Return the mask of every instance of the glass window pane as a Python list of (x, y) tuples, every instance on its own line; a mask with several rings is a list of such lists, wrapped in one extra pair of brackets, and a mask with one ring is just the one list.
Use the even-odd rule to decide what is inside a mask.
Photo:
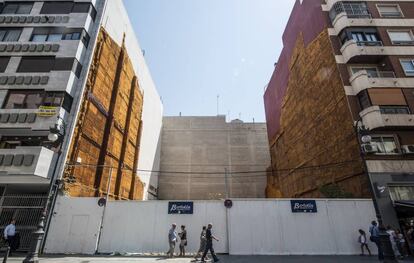
[(74, 32), (76, 33), (72, 33), (72, 38), (70, 39), (75, 40), (79, 40), (81, 35), (80, 33)]
[(412, 41), (413, 39), (410, 31), (390, 31), (392, 32), (388, 32), (390, 37), (391, 41), (395, 42), (398, 41), (404, 42), (405, 41)]
[(52, 42), (56, 42), (61, 40), (62, 38), (62, 34), (50, 34), (47, 39), (47, 41)]
[(381, 137), (373, 137), (371, 143), (372, 144), (377, 146), (379, 154), (380, 153), (386, 153), (384, 146), (382, 142)]
[(383, 142), (384, 148), (386, 153), (398, 153), (397, 147), (395, 142), (394, 138), (390, 137), (383, 137)]
[(5, 108), (6, 109), (19, 109), (23, 108), (26, 95), (25, 94), (17, 93), (10, 93)]
[(28, 3), (24, 3), (26, 4), (19, 4), (19, 6), (17, 10), (16, 14), (30, 14), (33, 5)]
[(5, 30), (0, 30), (0, 41), (4, 41), (3, 40), (6, 35), (7, 31)]
[(401, 64), (403, 68), (406, 73), (414, 73), (414, 66), (412, 62), (413, 61), (401, 61)]
[(30, 41), (35, 42), (45, 42), (47, 38), (47, 35), (39, 34), (34, 35), (32, 36), (32, 40)]
[(18, 41), (21, 33), (21, 29), (14, 29), (12, 30), (8, 30), (8, 31), (3, 41), (6, 42), (11, 42)]
[(26, 102), (25, 105), (27, 109), (34, 109), (39, 108), (42, 102), (42, 93), (35, 93), (31, 94), (28, 94), (26, 98)]
[(18, 8), (18, 4), (10, 4), (10, 3), (5, 5), (2, 11), (2, 14), (15, 14)]
[(71, 40), (72, 38), (72, 33), (68, 33), (64, 35), (64, 40)]

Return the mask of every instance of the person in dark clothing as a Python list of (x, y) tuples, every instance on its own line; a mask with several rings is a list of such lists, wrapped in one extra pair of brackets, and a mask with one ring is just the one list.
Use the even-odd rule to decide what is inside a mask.
[(205, 258), (209, 250), (211, 254), (214, 262), (218, 262), (219, 260), (214, 251), (213, 246), (213, 239), (217, 241), (219, 241), (219, 239), (215, 237), (212, 233), (212, 225), (213, 224), (209, 223), (206, 232), (206, 246), (205, 250), (201, 259), (202, 262), (205, 262)]
[(179, 247), (180, 249), (180, 257), (185, 257), (185, 246), (187, 246), (187, 232), (184, 225), (182, 225), (181, 228), (182, 233), (179, 233), (180, 239), (181, 239)]
[(378, 226), (376, 221), (372, 221), (370, 226), (369, 231), (371, 235), (370, 237), (370, 241), (374, 242), (376, 245), (378, 249), (378, 258), (380, 261), (384, 260), (384, 257), (381, 245), (380, 243), (379, 230)]
[(15, 223), (16, 225), (16, 220), (12, 219), (14, 220), (11, 220), (10, 224), (5, 227), (3, 235), (5, 240), (9, 247), (10, 247), (9, 256), (11, 256), (13, 252), (19, 248), (20, 238), (17, 232), (16, 233), (16, 228)]

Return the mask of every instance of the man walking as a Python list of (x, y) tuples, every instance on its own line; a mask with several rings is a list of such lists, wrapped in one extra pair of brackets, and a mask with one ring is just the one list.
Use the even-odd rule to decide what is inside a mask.
[(15, 219), (12, 219), (9, 225), (8, 224), (4, 230), (4, 238), (9, 247), (10, 247), (9, 256), (11, 256), (13, 251), (16, 249), (16, 239), (15, 241), (16, 235), (16, 230), (15, 223), (16, 223)]
[(169, 231), (168, 237), (169, 245), (169, 249), (167, 253), (167, 256), (171, 258), (172, 257), (174, 256), (174, 252), (176, 243), (178, 239), (177, 237), (178, 237), (176, 230), (176, 225), (177, 224), (173, 223), (171, 229)]
[(380, 261), (384, 260), (384, 257), (382, 249), (380, 242), (379, 229), (376, 221), (372, 221), (369, 229), (370, 235), (371, 233), (370, 240), (375, 243), (378, 249), (378, 258)]
[(205, 258), (209, 250), (211, 254), (214, 262), (218, 262), (219, 260), (216, 255), (213, 248), (213, 239), (217, 241), (219, 241), (219, 239), (215, 237), (212, 233), (212, 224), (210, 223), (207, 228), (206, 233), (206, 241), (207, 241), (205, 250), (201, 259), (202, 262), (205, 262)]

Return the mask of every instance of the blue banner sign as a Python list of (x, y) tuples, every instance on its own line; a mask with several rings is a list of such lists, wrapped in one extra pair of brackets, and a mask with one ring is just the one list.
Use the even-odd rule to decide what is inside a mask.
[(316, 201), (314, 200), (291, 200), (291, 209), (293, 213), (317, 213), (317, 208)]
[(193, 214), (193, 202), (169, 202), (168, 207), (168, 214)]

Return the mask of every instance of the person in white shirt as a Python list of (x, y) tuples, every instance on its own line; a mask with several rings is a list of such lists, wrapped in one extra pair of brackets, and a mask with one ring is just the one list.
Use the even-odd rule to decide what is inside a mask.
[(397, 243), (396, 240), (397, 237), (395, 231), (390, 227), (392, 226), (387, 226), (386, 231), (388, 233), (394, 254), (396, 258), (401, 259), (403, 258), (400, 253), (398, 249)]
[(358, 239), (359, 244), (360, 242), (361, 250), (361, 256), (363, 256), (365, 255), (364, 250), (364, 248), (366, 248), (369, 254), (369, 256), (371, 256), (371, 252), (368, 246), (367, 241), (366, 234), (364, 230), (360, 229), (359, 228), (359, 233), (360, 235)]
[(9, 225), (8, 224), (4, 230), (4, 238), (6, 242), (10, 248), (9, 256), (11, 256), (12, 253), (15, 249), (15, 243), (16, 229), (15, 225), (16, 221), (13, 219), (12, 219)]
[(176, 229), (176, 224), (174, 223), (169, 231), (168, 236), (169, 245), (169, 249), (167, 253), (168, 258), (169, 257), (173, 257), (174, 256), (174, 252), (176, 243), (178, 240), (178, 235)]

